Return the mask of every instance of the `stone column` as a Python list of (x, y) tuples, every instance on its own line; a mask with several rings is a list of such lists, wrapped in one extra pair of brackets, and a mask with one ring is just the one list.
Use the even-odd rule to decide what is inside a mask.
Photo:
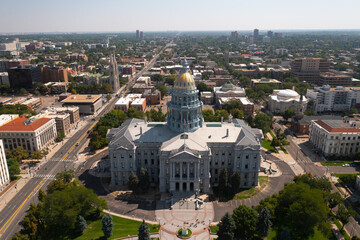
[(182, 167), (183, 163), (181, 161), (180, 163), (180, 179), (181, 181), (183, 176), (182, 171)]
[(194, 166), (194, 176), (196, 180), (198, 177), (198, 171), (199, 167), (198, 169), (198, 163), (195, 163)]
[(190, 164), (188, 161), (187, 166), (187, 178), (189, 181), (190, 177)]

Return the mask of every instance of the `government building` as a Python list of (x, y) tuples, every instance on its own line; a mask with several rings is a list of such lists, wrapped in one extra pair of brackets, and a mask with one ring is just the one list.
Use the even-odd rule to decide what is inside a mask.
[(238, 170), (241, 175), (241, 187), (247, 189), (258, 185), (258, 174), (260, 166), (260, 152), (263, 135), (261, 130), (251, 128), (241, 120), (230, 117), (228, 121), (216, 122), (204, 122), (202, 115), (202, 103), (199, 99), (198, 92), (193, 78), (189, 71), (189, 66), (185, 60), (181, 73), (176, 80), (171, 94), (173, 98), (167, 104), (167, 121), (162, 123), (136, 119), (127, 120), (120, 127), (109, 130), (107, 134), (109, 145), (109, 155), (111, 166), (111, 186), (126, 186), (131, 172), (138, 174), (141, 168), (146, 168), (152, 185), (158, 187), (160, 192), (197, 192), (210, 193), (210, 185), (217, 185), (221, 169), (227, 168), (229, 175)]

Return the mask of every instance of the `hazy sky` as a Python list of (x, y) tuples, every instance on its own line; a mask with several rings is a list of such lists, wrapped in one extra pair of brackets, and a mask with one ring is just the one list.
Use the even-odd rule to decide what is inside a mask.
[(56, 0), (0, 0), (0, 32), (53, 32), (58, 31), (62, 32), (75, 31), (134, 31), (138, 29), (145, 31), (190, 30), (247, 30), (255, 28), (266, 29), (360, 29), (360, 0), (245, 0), (182, 0), (178, 1), (168, 0)]

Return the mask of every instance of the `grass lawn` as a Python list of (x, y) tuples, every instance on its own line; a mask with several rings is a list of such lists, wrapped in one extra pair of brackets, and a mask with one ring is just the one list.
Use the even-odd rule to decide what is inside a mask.
[(233, 200), (239, 200), (249, 198), (257, 194), (263, 189), (265, 188), (269, 180), (267, 176), (259, 176), (259, 180), (258, 184), (260, 184), (256, 187), (252, 188), (243, 190), (236, 194), (233, 198)]
[[(334, 222), (338, 229), (342, 229), (342, 225), (337, 218), (334, 217), (332, 218)], [(344, 229), (341, 231), (341, 232), (346, 240), (351, 240), (350, 236), (346, 233)]]
[(213, 225), (209, 226), (210, 230), (210, 232), (216, 234), (219, 228), (217, 225), (213, 226), (211, 226)]
[(342, 166), (344, 164), (352, 164), (355, 162), (350, 162), (344, 161), (346, 162), (321, 162), (322, 166)]
[(268, 150), (273, 152), (277, 152), (276, 147), (275, 149), (272, 145), (271, 147), (271, 141), (269, 140), (263, 140), (262, 144), (262, 148), (263, 147)]
[[(315, 230), (314, 236), (313, 236), (307, 239), (310, 240), (330, 240), (327, 237), (322, 234), (323, 233), (316, 229)], [(277, 240), (277, 235), (276, 231), (272, 229), (270, 232), (268, 238), (267, 236), (267, 240)], [(331, 239), (335, 239), (334, 238), (330, 238)]]
[[(128, 236), (129, 235), (137, 235), (138, 233), (138, 229), (141, 223), (140, 221), (136, 221), (123, 218), (115, 216), (111, 216), (113, 217), (113, 235), (108, 239), (115, 239)], [(74, 239), (77, 240), (90, 240), (103, 239), (104, 236), (102, 230), (102, 226), (101, 219), (100, 219), (89, 224), (82, 235)], [(159, 225), (153, 225), (149, 224), (150, 231), (151, 233), (160, 231), (159, 230)]]

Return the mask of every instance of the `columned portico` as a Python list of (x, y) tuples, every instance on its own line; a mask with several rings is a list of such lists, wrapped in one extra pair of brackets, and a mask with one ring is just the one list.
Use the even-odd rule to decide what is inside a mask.
[(199, 160), (174, 160), (170, 162), (170, 167), (169, 165), (170, 173), (170, 192), (187, 192), (191, 191), (191, 192), (200, 190), (200, 177), (199, 179), (200, 174), (198, 173), (199, 169)]

